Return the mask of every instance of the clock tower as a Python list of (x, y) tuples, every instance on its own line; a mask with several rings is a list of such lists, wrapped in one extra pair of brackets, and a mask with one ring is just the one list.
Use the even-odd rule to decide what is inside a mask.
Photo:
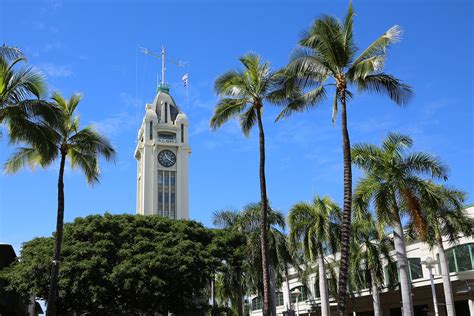
[(189, 215), (188, 166), (188, 159), (191, 152), (188, 142), (188, 130), (189, 126), (187, 116), (181, 112), (169, 92), (169, 85), (161, 83), (157, 90), (157, 93), (152, 104), (146, 104), (146, 112), (138, 133), (138, 142), (135, 152), (135, 158), (137, 162), (137, 199), (136, 210), (137, 214), (148, 215), (155, 214), (173, 219), (187, 219)]

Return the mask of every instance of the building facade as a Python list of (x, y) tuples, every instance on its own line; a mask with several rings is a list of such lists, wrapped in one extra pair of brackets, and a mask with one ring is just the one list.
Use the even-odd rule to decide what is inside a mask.
[(146, 104), (145, 115), (138, 133), (137, 144), (134, 156), (137, 161), (137, 194), (136, 213), (143, 215), (151, 215), (155, 214), (172, 219), (189, 219), (188, 161), (191, 151), (188, 141), (188, 134), (189, 126), (187, 116), (181, 112), (169, 92), (169, 86), (161, 83), (152, 104)]
[[(446, 241), (444, 245), (449, 262), (450, 276), (453, 289), (456, 312), (456, 316), (474, 316), (474, 238), (461, 237), (456, 244), (450, 244)], [(427, 267), (422, 263), (429, 257), (438, 259), (438, 251), (436, 247), (431, 250), (426, 243), (420, 242), (407, 244), (407, 254), (412, 287), (414, 310), (416, 316), (422, 316), (435, 315), (431, 290), (430, 276)], [(277, 315), (281, 315), (290, 308), (298, 311), (295, 315), (306, 316), (321, 316), (319, 292), (319, 285), (315, 274), (308, 276), (309, 284), (303, 285), (294, 269), (290, 269), (290, 276), (288, 282), (284, 282), (276, 294)], [(366, 288), (358, 291), (352, 291), (347, 302), (348, 315), (355, 316), (373, 316), (373, 300), (370, 290)], [(382, 289), (380, 295), (383, 316), (401, 316), (401, 295), (398, 287), (389, 289), (387, 276), (385, 285)], [(440, 316), (446, 316), (444, 294), (440, 268), (438, 263), (434, 271), (434, 280)], [(262, 316), (262, 298), (258, 296), (249, 297), (250, 316)], [(331, 315), (336, 315), (336, 302), (335, 297), (330, 297)], [(468, 216), (474, 219), (474, 204), (465, 208)], [(328, 274), (328, 285), (336, 287), (336, 280), (331, 279)], [(327, 256), (327, 261), (338, 260), (338, 257)], [(390, 253), (396, 262), (395, 250)], [(300, 294), (298, 296), (294, 295), (297, 288)]]

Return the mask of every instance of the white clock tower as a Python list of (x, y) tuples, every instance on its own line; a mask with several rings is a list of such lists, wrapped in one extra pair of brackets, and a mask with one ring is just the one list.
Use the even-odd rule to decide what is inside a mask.
[(137, 162), (137, 201), (136, 210), (137, 214), (148, 215), (155, 214), (173, 219), (187, 219), (189, 215), (188, 168), (188, 161), (191, 151), (188, 142), (188, 132), (189, 126), (187, 116), (180, 111), (169, 92), (169, 86), (162, 82), (157, 90), (157, 94), (152, 104), (146, 104), (146, 111), (138, 135), (138, 144), (135, 151), (135, 158)]

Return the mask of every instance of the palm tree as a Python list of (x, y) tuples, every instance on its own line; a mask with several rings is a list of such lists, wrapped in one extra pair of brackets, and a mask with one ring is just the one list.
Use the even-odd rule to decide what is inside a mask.
[(354, 12), (351, 3), (343, 23), (333, 16), (324, 16), (315, 20), (299, 42), (301, 48), (297, 49), (292, 56), (286, 72), (287, 77), (282, 88), (274, 94), (277, 100), (285, 96), (291, 99), (279, 115), (277, 120), (296, 112), (309, 110), (325, 100), (329, 89), (334, 91), (332, 111), (332, 120), (334, 124), (340, 105), (341, 113), (342, 143), (344, 174), (344, 198), (341, 233), (341, 252), (340, 271), (338, 285), (338, 315), (343, 316), (345, 313), (349, 262), (350, 226), (352, 203), (352, 178), (350, 146), (346, 102), (354, 96), (352, 88), (356, 89), (360, 92), (369, 92), (386, 95), (398, 105), (405, 105), (408, 101), (412, 94), (411, 88), (393, 76), (383, 72), (384, 63), (387, 56), (387, 48), (400, 39), (401, 29), (395, 25), (378, 38), (356, 57), (357, 48), (354, 42), (353, 33), (353, 22)]
[(11, 133), (10, 137), (13, 141), (22, 143), (27, 145), (18, 149), (5, 164), (5, 172), (14, 173), (26, 166), (33, 168), (37, 166), (45, 167), (50, 165), (59, 157), (60, 163), (58, 182), (58, 198), (57, 219), (53, 262), (51, 271), (50, 286), (48, 301), (47, 315), (57, 315), (56, 301), (58, 292), (58, 280), (63, 232), (64, 210), (64, 185), (63, 178), (66, 159), (68, 156), (72, 168), (78, 168), (84, 172), (88, 183), (99, 182), (99, 156), (103, 157), (107, 160), (114, 159), (115, 151), (108, 139), (98, 133), (90, 126), (80, 129), (79, 118), (74, 113), (81, 99), (79, 94), (73, 95), (69, 100), (65, 100), (59, 93), (54, 93), (52, 97), (54, 105), (60, 110), (59, 124), (55, 121), (48, 125), (48, 137), (42, 139), (46, 144), (42, 147), (50, 150), (40, 150), (34, 145), (38, 138), (29, 139), (28, 134), (20, 133)]
[(5, 45), (0, 47), (0, 124), (7, 124), (10, 133), (17, 135), (22, 134), (31, 139), (38, 148), (42, 150), (42, 138), (47, 132), (42, 121), (47, 120), (51, 122), (56, 118), (57, 114), (54, 107), (52, 107), (46, 102), (40, 99), (45, 92), (46, 88), (43, 75), (33, 67), (29, 66), (20, 66), (27, 61), (21, 51), (15, 47), (9, 47)]
[(411, 294), (411, 289), (404, 236), (404, 232), (401, 221), (403, 215), (409, 216), (415, 228), (423, 236), (426, 229), (426, 220), (420, 206), (419, 199), (421, 193), (427, 190), (426, 182), (420, 176), (426, 175), (436, 179), (447, 179), (447, 168), (435, 157), (429, 154), (418, 152), (406, 153), (406, 149), (410, 148), (413, 144), (412, 138), (404, 135), (389, 132), (381, 147), (370, 144), (356, 144), (352, 150), (353, 163), (364, 171), (364, 176), (358, 181), (355, 194), (355, 204), (363, 209), (367, 209), (368, 204), (372, 201), (375, 207), (375, 212), (380, 231), (385, 224), (393, 227), (394, 245), (396, 252), (403, 306), (403, 316), (413, 316), (413, 306)]
[[(231, 285), (234, 291), (242, 288), (243, 284), (238, 281), (245, 280), (245, 285), (248, 290), (255, 293), (263, 293), (263, 271), (259, 268), (261, 260), (261, 253), (260, 248), (261, 238), (260, 225), (261, 207), (260, 203), (250, 203), (244, 207), (243, 211), (239, 212), (233, 211), (221, 211), (214, 213), (213, 222), (215, 226), (236, 230), (244, 235), (246, 239), (246, 248), (245, 253), (246, 257), (244, 271), (240, 271), (241, 274), (232, 276), (225, 277), (225, 279), (233, 279), (236, 281)], [(282, 213), (269, 207), (267, 222), (269, 227), (267, 231), (269, 244), (268, 252), (269, 256), (270, 284), (270, 307), (271, 313), (276, 315), (276, 292), (277, 286), (281, 284), (287, 273), (287, 266), (293, 262), (288, 248), (286, 236), (282, 232), (285, 227), (285, 221)], [(238, 269), (230, 268), (229, 272), (235, 273)]]
[(328, 316), (330, 312), (328, 286), (327, 282), (325, 261), (324, 254), (329, 250), (335, 250), (337, 247), (337, 240), (332, 237), (339, 233), (340, 213), (340, 209), (328, 196), (322, 197), (316, 196), (311, 203), (303, 202), (297, 203), (292, 207), (288, 216), (288, 221), (290, 229), (289, 239), (293, 247), (298, 248), (302, 248), (304, 255), (311, 263), (317, 260), (319, 269), (319, 286), (321, 302), (321, 315)]
[[(465, 215), (463, 205), (466, 194), (460, 190), (454, 189), (428, 182), (427, 184), (428, 188), (421, 200), (421, 206), (426, 217), (426, 232), (424, 236), (417, 236), (418, 238), (423, 237), (425, 242), (432, 248), (435, 246), (438, 248), (439, 258), (447, 311), (448, 316), (455, 316), (454, 301), (452, 287), (450, 280), (448, 262), (443, 243), (443, 236), (451, 244), (456, 243), (460, 235), (469, 236), (473, 236), (473, 225), (472, 220)], [(416, 236), (416, 231), (411, 226), (410, 233)]]
[(243, 133), (248, 136), (252, 128), (257, 122), (259, 131), (260, 161), (259, 175), (260, 179), (261, 209), (260, 227), (261, 231), (261, 252), (263, 275), (263, 310), (265, 316), (269, 315), (270, 293), (269, 289), (270, 285), (267, 232), (267, 226), (268, 200), (266, 187), (265, 166), (265, 141), (264, 130), (262, 120), (262, 113), (264, 101), (269, 100), (269, 96), (277, 80), (277, 74), (271, 71), (269, 62), (263, 61), (259, 56), (252, 54), (247, 54), (239, 59), (244, 67), (244, 71), (234, 70), (228, 71), (216, 79), (215, 86), (215, 90), (220, 97), (210, 122), (211, 128), (216, 129), (235, 116), (239, 119)]
[[(380, 298), (380, 287), (384, 285), (384, 265), (390, 268), (393, 261), (390, 255), (390, 251), (393, 243), (389, 237), (384, 232), (380, 233), (371, 215), (367, 217), (359, 218), (354, 221), (352, 226), (353, 238), (351, 245), (351, 283), (356, 290), (364, 289), (369, 284), (373, 299), (374, 316), (381, 316), (382, 312)], [(390, 279), (388, 283), (391, 285), (396, 277), (396, 271), (392, 271), (388, 269)]]

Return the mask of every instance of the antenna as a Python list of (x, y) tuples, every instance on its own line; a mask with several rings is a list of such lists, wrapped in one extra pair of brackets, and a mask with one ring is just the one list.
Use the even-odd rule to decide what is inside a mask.
[(140, 47), (141, 52), (145, 54), (156, 58), (160, 58), (162, 62), (161, 77), (161, 85), (165, 85), (165, 69), (166, 71), (165, 65), (165, 61), (171, 62), (179, 67), (184, 67), (188, 62), (180, 60), (175, 60), (167, 58), (166, 58), (164, 45), (163, 47), (162, 45), (161, 54), (151, 51), (146, 48), (142, 47)]

